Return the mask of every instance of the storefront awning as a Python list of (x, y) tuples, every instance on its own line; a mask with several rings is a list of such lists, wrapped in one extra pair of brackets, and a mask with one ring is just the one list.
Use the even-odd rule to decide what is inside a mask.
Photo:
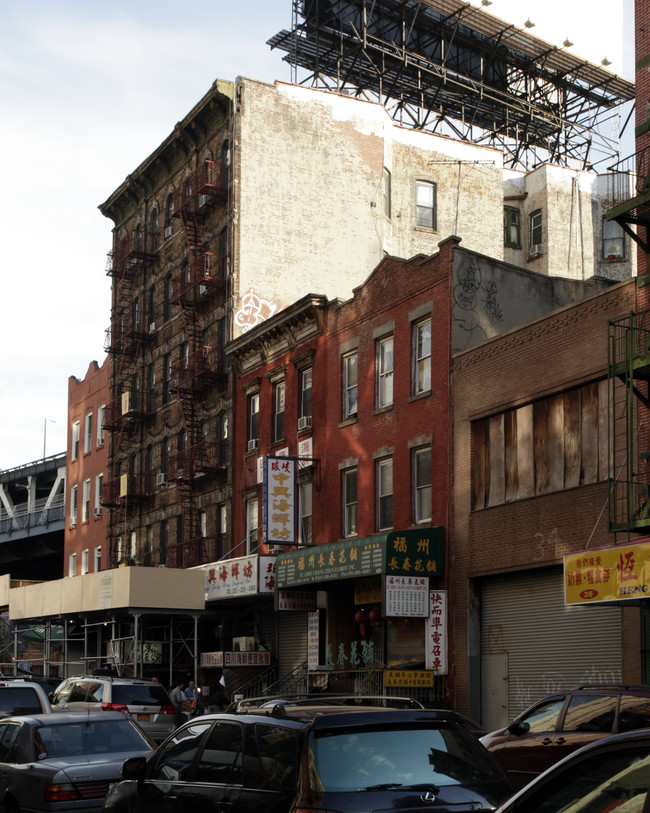
[(444, 530), (442, 526), (437, 526), (376, 534), (362, 538), (316, 546), (277, 555), (276, 564), (276, 584), (279, 589), (335, 580), (366, 577), (374, 575), (429, 576), (439, 578), (443, 576)]

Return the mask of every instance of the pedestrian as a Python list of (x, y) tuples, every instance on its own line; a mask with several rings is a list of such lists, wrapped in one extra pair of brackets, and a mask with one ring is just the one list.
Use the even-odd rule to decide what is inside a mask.
[(182, 709), (183, 702), (185, 701), (185, 696), (183, 690), (184, 685), (182, 681), (178, 681), (171, 693), (171, 699), (175, 709), (175, 723), (177, 727), (184, 722), (184, 717)]
[(204, 710), (201, 701), (201, 695), (193, 680), (190, 680), (187, 688), (184, 693), (185, 699), (190, 701), (190, 718), (196, 717), (202, 714)]

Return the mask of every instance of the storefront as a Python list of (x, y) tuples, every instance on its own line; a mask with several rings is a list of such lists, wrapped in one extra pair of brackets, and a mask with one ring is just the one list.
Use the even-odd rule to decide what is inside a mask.
[(292, 596), (300, 596), (301, 606), (305, 607), (307, 682), (308, 690), (415, 696), (428, 702), (439, 702), (444, 696), (446, 675), (448, 671), (447, 596), (444, 586), (444, 534), (442, 526), (385, 533), (278, 554), (276, 568), (277, 600), (280, 629), (288, 622), (289, 615), (280, 611), (292, 603)]

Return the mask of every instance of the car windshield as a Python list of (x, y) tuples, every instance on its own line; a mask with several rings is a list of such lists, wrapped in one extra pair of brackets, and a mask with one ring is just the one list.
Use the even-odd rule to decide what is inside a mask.
[(150, 705), (161, 706), (169, 704), (171, 702), (164, 687), (159, 685), (150, 685), (126, 684), (122, 685), (114, 684), (112, 687), (112, 701), (114, 704), (127, 705)]
[(513, 799), (511, 811), (519, 813), (589, 813), (614, 810), (618, 813), (641, 813), (646, 810), (645, 803), (650, 781), (650, 747), (646, 744), (634, 744), (633, 746), (616, 750), (609, 749), (587, 754), (578, 762), (572, 761), (562, 771), (549, 773), (548, 779), (533, 784), (529, 793), (524, 793), (520, 799)]
[(145, 751), (149, 749), (149, 744), (140, 733), (128, 720), (115, 719), (99, 721), (90, 720), (71, 723), (44, 724), (34, 730), (34, 752), (37, 760), (86, 754), (119, 753), (131, 751)]
[(41, 713), (42, 709), (37, 693), (32, 687), (26, 686), (20, 686), (16, 687), (4, 686), (0, 691), (0, 715), (11, 715)]
[(342, 730), (311, 732), (310, 737), (310, 788), (320, 791), (350, 791), (392, 786), (397, 788), (418, 785), (433, 785), (437, 787), (456, 784), (477, 785), (503, 779), (485, 749), (465, 728), (458, 725), (411, 725), (389, 727), (361, 727)]

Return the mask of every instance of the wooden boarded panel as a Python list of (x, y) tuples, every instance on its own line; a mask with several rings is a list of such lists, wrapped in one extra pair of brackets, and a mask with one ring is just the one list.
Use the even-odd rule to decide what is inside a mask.
[(564, 394), (564, 488), (573, 488), (580, 485), (581, 477), (581, 448), (582, 444), (581, 431), (581, 404), (580, 389), (575, 389)]
[(486, 506), (486, 496), (487, 492), (486, 485), (487, 459), (488, 455), (487, 442), (487, 421), (477, 421), (473, 427), (474, 454), (473, 463), (473, 479), (474, 501), (473, 507), (480, 510)]
[(597, 481), (598, 477), (600, 447), (599, 440), (599, 402), (598, 383), (593, 383), (582, 388), (582, 468), (581, 483), (592, 483)]
[(547, 492), (549, 488), (549, 474), (547, 440), (548, 408), (548, 401), (535, 402), (533, 409), (534, 451), (535, 485), (535, 494), (543, 494)]
[(504, 420), (505, 467), (505, 497), (506, 501), (512, 501), (518, 499), (518, 469), (517, 446), (517, 414), (515, 410), (505, 413)]
[(547, 445), (549, 468), (549, 491), (563, 490), (564, 485), (564, 395), (559, 395), (549, 399)]
[(504, 436), (504, 417), (503, 414), (489, 418), (489, 472), (489, 490), (488, 505), (496, 505), (503, 504), (505, 500), (505, 459)]
[(533, 405), (529, 404), (517, 410), (517, 443), (519, 499), (535, 496), (535, 481), (533, 429)]

